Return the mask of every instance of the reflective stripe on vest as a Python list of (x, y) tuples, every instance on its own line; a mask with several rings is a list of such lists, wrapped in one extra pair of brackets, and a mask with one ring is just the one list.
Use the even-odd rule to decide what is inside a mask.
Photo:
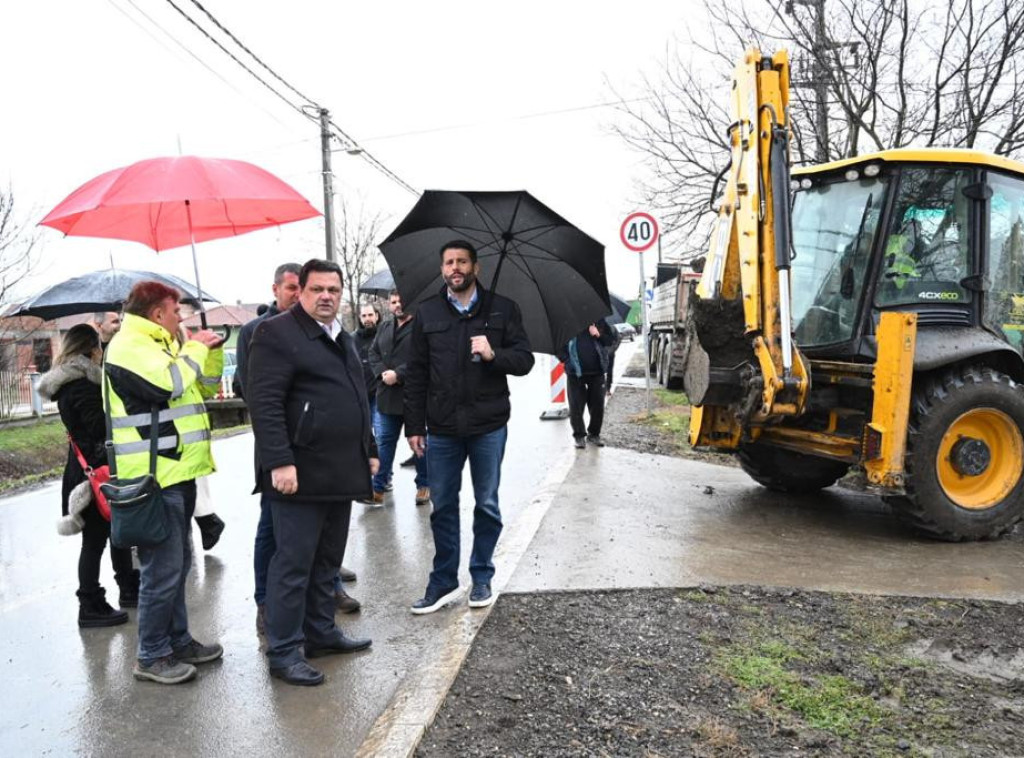
[[(199, 442), (211, 439), (211, 432), (207, 429), (189, 431), (183, 434), (160, 437), (158, 441), (158, 450), (171, 450), (177, 448), (179, 438), (182, 445)], [(125, 455), (144, 452), (149, 452), (151, 442), (147, 439), (125, 443), (115, 443), (114, 452), (118, 455)]]
[[(172, 407), (160, 411), (158, 415), (158, 423), (164, 423), (188, 416), (205, 413), (205, 406), (201, 404), (190, 404)], [(151, 413), (141, 413), (128, 416), (112, 418), (112, 428), (138, 427), (151, 424)]]

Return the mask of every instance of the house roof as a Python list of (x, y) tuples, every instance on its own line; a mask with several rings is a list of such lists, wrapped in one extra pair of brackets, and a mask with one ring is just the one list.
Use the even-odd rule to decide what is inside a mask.
[[(207, 322), (208, 326), (219, 326), (223, 325), (240, 326), (255, 318), (257, 314), (255, 309), (245, 305), (220, 305), (206, 311)], [(183, 320), (183, 324), (190, 328), (201, 326), (200, 314), (196, 313)]]

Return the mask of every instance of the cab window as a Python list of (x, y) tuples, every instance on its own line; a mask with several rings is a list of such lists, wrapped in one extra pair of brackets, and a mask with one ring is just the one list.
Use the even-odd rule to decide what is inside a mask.
[(1003, 332), (1012, 344), (1020, 346), (1024, 335), (1024, 180), (991, 173), (988, 183), (993, 192), (989, 204), (989, 259), (986, 274), (987, 294), (983, 317), (989, 327)]
[(970, 201), (963, 193), (963, 188), (974, 181), (971, 169), (946, 169), (930, 167), (907, 169), (903, 171), (887, 237), (884, 243), (880, 282), (876, 292), (876, 305), (880, 307), (903, 305), (964, 303), (970, 301), (970, 293), (960, 283), (969, 274), (969, 217)]

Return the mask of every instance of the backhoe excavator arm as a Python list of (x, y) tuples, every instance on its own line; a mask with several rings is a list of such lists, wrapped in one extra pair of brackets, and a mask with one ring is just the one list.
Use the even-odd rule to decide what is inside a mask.
[(810, 377), (805, 361), (792, 341), (790, 270), (789, 126), (788, 121), (789, 63), (785, 50), (768, 57), (756, 49), (749, 49), (734, 71), (732, 95), (733, 122), (729, 128), (732, 160), (703, 275), (690, 304), (684, 385), (696, 411), (691, 419), (690, 443), (735, 448), (743, 438), (755, 438), (763, 425), (781, 417), (802, 414), (809, 390)]

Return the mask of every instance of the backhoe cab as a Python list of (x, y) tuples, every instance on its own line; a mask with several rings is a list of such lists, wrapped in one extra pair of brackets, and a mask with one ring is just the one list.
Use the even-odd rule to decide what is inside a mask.
[(691, 422), (690, 443), (735, 451), (744, 469), (761, 484), (784, 491), (808, 492), (832, 485), (853, 466), (912, 524), (931, 535), (950, 540), (987, 538), (1006, 532), (1024, 515), (1024, 383), (1024, 164), (977, 151), (899, 149), (794, 171), (789, 176), (787, 109), (788, 67), (784, 52), (769, 58), (751, 49), (735, 71), (731, 167), (705, 269), (690, 306), (684, 385), (695, 407)]

